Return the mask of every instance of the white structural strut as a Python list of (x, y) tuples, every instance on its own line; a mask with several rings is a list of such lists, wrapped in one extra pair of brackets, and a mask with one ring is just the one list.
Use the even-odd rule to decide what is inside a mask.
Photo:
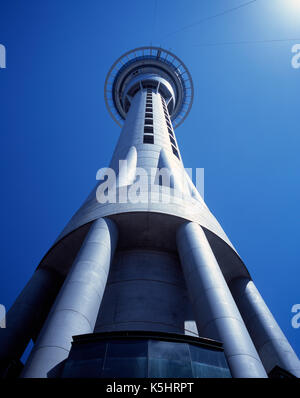
[(194, 309), (199, 335), (221, 340), (223, 342), (225, 354), (233, 377), (244, 378), (262, 378), (267, 377), (266, 373), (228, 287), (205, 235), (201, 227), (195, 223), (189, 222), (182, 225), (179, 230), (177, 236), (177, 244), (187, 288)]
[(109, 269), (117, 241), (117, 230), (115, 225), (111, 220), (100, 218), (93, 223), (76, 259), (56, 300), (23, 371), (22, 377), (35, 378), (55, 377), (60, 363), (67, 358), (71, 347), (72, 336), (93, 332), (98, 312), (106, 284)]
[(281, 367), (300, 378), (300, 363), (298, 358), (264, 301), (252, 280), (245, 278), (237, 278), (232, 281), (230, 285), (232, 293), (251, 336), (262, 361), (267, 372), (271, 371), (276, 365)]
[(20, 294), (8, 312), (6, 319), (6, 328), (0, 329), (0, 363), (7, 364), (12, 360), (16, 360), (21, 357), (25, 349), (31, 338), (34, 338), (52, 305), (62, 283), (61, 279), (56, 271), (48, 269), (38, 268)]

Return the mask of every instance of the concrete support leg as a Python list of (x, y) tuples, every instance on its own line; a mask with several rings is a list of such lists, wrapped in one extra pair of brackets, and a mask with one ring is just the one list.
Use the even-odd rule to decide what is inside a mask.
[(230, 285), (231, 290), (245, 323), (267, 372), (270, 371), (277, 365), (288, 371), (298, 377), (300, 377), (300, 362), (292, 348), (271, 313), (253, 282), (247, 278), (239, 278), (232, 281)]
[(187, 222), (181, 226), (177, 234), (177, 244), (188, 291), (195, 311), (197, 325), (200, 336), (208, 337), (219, 340), (223, 343), (226, 357), (233, 377), (244, 378), (265, 378), (267, 375), (239, 312), (207, 239), (202, 229), (198, 224), (191, 222)]
[(60, 363), (67, 358), (71, 347), (72, 336), (87, 333), (92, 333), (105, 288), (110, 265), (117, 242), (117, 229), (114, 223), (108, 219), (100, 218), (93, 223), (55, 302), (22, 373), (22, 377), (35, 378), (55, 377)]
[(37, 333), (39, 328), (46, 317), (62, 284), (62, 278), (57, 273), (47, 269), (38, 268), (20, 294), (6, 315), (6, 328), (0, 329), (0, 374), (5, 373), (7, 367), (11, 361), (19, 360), (23, 353), (31, 338)]

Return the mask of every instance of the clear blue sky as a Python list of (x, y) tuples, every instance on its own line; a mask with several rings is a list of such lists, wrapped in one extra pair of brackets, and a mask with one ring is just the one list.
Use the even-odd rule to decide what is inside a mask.
[[(300, 9), (292, 8), (296, 0), (257, 0), (247, 6), (214, 18), (206, 18), (243, 4), (246, 0), (156, 0), (103, 1), (89, 0), (6, 1), (0, 0), (0, 42), (7, 48), (7, 69), (0, 69), (1, 193), (1, 252), (0, 303), (9, 307), (32, 274), (42, 257), (95, 184), (96, 170), (107, 166), (120, 131), (110, 118), (104, 104), (103, 91), (105, 76), (114, 60), (127, 50), (144, 45), (161, 45), (177, 54), (190, 69), (195, 84), (195, 98), (192, 110), (186, 121), (176, 132), (185, 167), (205, 167), (205, 200), (244, 260), (265, 300), (296, 351), (300, 355), (300, 329), (291, 328), (291, 306), (300, 302), (299, 239), (299, 172), (300, 164), (299, 93), (300, 69), (291, 68), (291, 45), (300, 42)], [(296, 40), (256, 43), (235, 43), (282, 39)]]

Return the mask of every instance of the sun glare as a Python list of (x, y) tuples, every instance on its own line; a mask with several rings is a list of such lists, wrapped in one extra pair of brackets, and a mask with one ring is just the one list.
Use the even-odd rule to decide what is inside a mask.
[(284, 7), (285, 7), (291, 12), (295, 12), (299, 13), (300, 11), (300, 0), (284, 0)]
[(290, 31), (294, 31), (294, 35), (299, 35), (300, 31), (300, 0), (272, 0), (267, 3), (268, 5), (269, 15), (274, 18), (274, 23), (279, 26), (286, 29), (290, 28)]

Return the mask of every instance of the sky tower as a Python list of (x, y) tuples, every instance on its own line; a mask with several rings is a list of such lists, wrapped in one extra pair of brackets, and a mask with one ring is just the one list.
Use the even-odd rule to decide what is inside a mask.
[[(285, 375), (300, 377), (300, 365), (297, 357), (256, 288), (247, 269), (232, 244), (198, 192), (183, 164), (174, 131), (186, 118), (192, 106), (194, 90), (191, 75), (183, 62), (169, 51), (156, 47), (141, 47), (125, 53), (111, 67), (105, 82), (105, 101), (112, 118), (122, 129), (108, 169), (99, 171), (97, 185), (67, 225), (43, 259), (7, 315), (7, 328), (1, 330), (0, 353), (2, 375), (19, 374), (26, 378), (49, 377), (226, 377), (265, 378), (279, 371)], [(22, 371), (19, 359), (31, 338), (34, 342), (34, 347)]]

